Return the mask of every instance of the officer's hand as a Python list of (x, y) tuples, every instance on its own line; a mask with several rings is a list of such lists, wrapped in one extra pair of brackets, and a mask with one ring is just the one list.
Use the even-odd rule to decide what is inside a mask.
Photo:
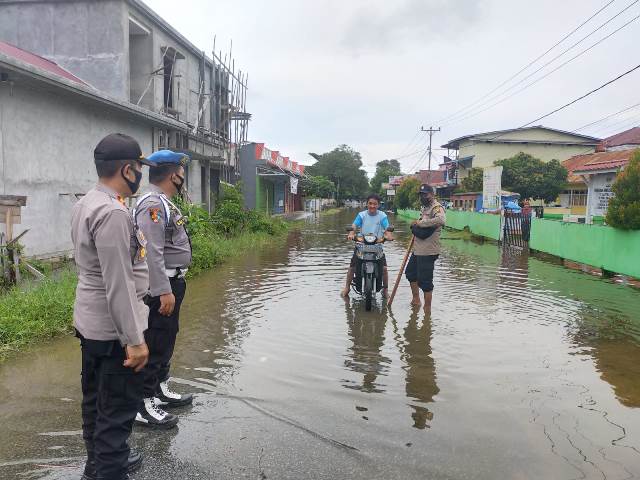
[(355, 237), (355, 231), (350, 231), (348, 235), (348, 240), (353, 240)]
[(146, 343), (141, 343), (143, 344), (133, 346), (129, 345), (126, 346), (126, 351), (127, 357), (123, 364), (124, 366), (129, 368), (133, 368), (135, 372), (139, 372), (146, 364), (148, 360), (149, 355), (149, 351)]
[(158, 311), (162, 315), (166, 316), (170, 316), (173, 312), (175, 305), (175, 297), (173, 293), (166, 294), (160, 295), (160, 306)]

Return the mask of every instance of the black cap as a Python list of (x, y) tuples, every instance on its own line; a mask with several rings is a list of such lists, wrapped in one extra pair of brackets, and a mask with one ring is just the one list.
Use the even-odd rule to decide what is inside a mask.
[(133, 138), (127, 135), (119, 133), (115, 133), (106, 136), (99, 142), (94, 151), (94, 161), (99, 162), (122, 160), (135, 160), (149, 166), (156, 166), (156, 163), (148, 160), (142, 155), (141, 149), (137, 141)]
[(419, 193), (422, 194), (434, 193), (434, 191), (433, 187), (427, 184), (422, 184), (420, 187)]

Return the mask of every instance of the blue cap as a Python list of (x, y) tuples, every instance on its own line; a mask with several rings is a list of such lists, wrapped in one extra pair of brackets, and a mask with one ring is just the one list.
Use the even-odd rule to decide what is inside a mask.
[(168, 150), (160, 150), (147, 157), (147, 159), (155, 163), (159, 166), (164, 164), (168, 164), (185, 165), (190, 160), (189, 156), (183, 153), (179, 153)]
[(433, 187), (427, 184), (423, 184), (420, 186), (419, 193), (421, 194), (434, 193), (434, 191)]

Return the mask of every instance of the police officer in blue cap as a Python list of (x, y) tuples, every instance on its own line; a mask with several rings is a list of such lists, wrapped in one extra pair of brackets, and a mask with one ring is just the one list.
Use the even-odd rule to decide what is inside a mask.
[(170, 199), (181, 193), (185, 184), (185, 165), (189, 159), (187, 155), (167, 150), (161, 150), (148, 157), (156, 166), (150, 168), (149, 175), (150, 190), (140, 197), (133, 212), (134, 222), (143, 232), (147, 240), (147, 261), (149, 269), (149, 293), (147, 301), (149, 307), (148, 330), (144, 333), (149, 350), (149, 360), (144, 370), (144, 398), (136, 417), (136, 423), (151, 427), (165, 429), (175, 427), (179, 418), (163, 409), (191, 404), (193, 395), (173, 392), (168, 385), (170, 364), (179, 328), (179, 312), (186, 290), (185, 275), (192, 259), (191, 243), (185, 225), (185, 219), (177, 206)]

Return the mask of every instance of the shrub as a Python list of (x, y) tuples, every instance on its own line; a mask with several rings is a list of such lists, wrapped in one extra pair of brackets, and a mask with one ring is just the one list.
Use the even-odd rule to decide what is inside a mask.
[(619, 173), (612, 187), (615, 196), (610, 199), (606, 217), (606, 222), (610, 225), (617, 228), (628, 230), (640, 230), (640, 150), (636, 150), (631, 159), (629, 164), (625, 170)]

